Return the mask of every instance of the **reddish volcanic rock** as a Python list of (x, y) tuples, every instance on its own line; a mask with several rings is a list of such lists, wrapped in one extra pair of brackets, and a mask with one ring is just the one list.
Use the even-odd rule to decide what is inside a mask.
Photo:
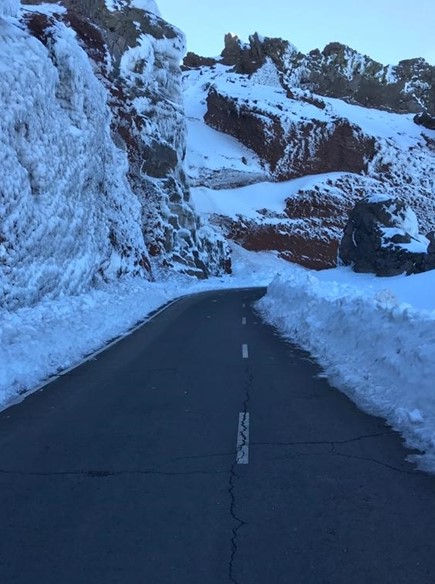
[(375, 152), (375, 140), (364, 135), (361, 130), (341, 117), (329, 122), (314, 119), (310, 120), (299, 119), (290, 124), (288, 128), (283, 127), (282, 118), (252, 104), (239, 103), (237, 99), (220, 93), (215, 87), (211, 87), (207, 99), (207, 112), (204, 118), (207, 124), (217, 130), (233, 136), (267, 162), (275, 179), (281, 181), (308, 175), (340, 171), (358, 173), (365, 172), (369, 161), (373, 159)]

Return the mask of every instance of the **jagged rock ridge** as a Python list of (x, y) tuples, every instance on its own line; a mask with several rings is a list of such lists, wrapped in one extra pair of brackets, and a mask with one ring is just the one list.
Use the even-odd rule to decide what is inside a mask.
[(435, 68), (421, 58), (400, 61), (397, 65), (384, 65), (366, 56), (343, 44), (335, 42), (328, 44), (322, 51), (315, 49), (306, 55), (300, 52), (288, 41), (277, 38), (262, 37), (257, 33), (249, 37), (249, 43), (243, 43), (237, 36), (230, 34), (225, 35), (225, 47), (220, 60), (206, 63), (204, 59), (192, 53), (188, 53), (184, 63), (186, 67), (192, 67), (219, 63), (233, 67), (234, 72), (244, 75), (256, 72), (270, 60), (277, 68), (283, 86), (290, 90), (298, 88), (323, 96), (343, 99), (352, 103), (402, 113), (418, 113), (423, 109), (430, 114), (435, 114), (435, 93), (431, 90), (435, 83)]

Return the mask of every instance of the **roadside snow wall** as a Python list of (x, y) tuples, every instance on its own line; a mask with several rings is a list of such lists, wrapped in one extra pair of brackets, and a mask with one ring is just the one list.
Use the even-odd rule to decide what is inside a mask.
[(258, 308), (265, 319), (276, 327), (284, 336), (310, 352), (323, 368), (330, 382), (344, 392), (365, 411), (385, 418), (392, 427), (402, 433), (408, 445), (422, 450), (424, 454), (413, 457), (420, 467), (435, 473), (435, 313), (416, 310), (405, 304), (400, 304), (390, 291), (370, 292), (335, 282), (323, 282), (304, 270), (296, 270), (295, 274), (275, 277), (266, 295), (258, 304)]

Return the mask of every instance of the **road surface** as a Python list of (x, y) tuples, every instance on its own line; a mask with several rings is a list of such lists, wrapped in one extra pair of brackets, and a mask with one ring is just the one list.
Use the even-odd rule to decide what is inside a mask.
[(382, 420), (362, 413), (341, 393), (330, 387), (308, 355), (280, 339), (273, 329), (262, 322), (251, 305), (265, 292), (259, 289), (202, 294), (179, 301), (130, 336), (0, 415), (0, 584), (424, 584), (435, 583), (435, 478), (416, 471), (406, 460), (407, 452), (398, 435), (387, 428)]

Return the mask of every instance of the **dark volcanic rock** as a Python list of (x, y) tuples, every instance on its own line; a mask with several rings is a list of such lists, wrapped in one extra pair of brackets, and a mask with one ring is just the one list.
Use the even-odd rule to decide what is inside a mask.
[(432, 116), (426, 113), (419, 113), (421, 114), (417, 114), (414, 118), (414, 121), (416, 124), (424, 127), (431, 130), (435, 130), (435, 116)]
[(190, 69), (194, 69), (202, 67), (211, 67), (217, 64), (218, 61), (216, 59), (212, 58), (203, 57), (193, 52), (188, 52), (185, 57), (183, 61), (183, 70)]
[(263, 38), (256, 33), (249, 37), (249, 44), (243, 43), (237, 36), (230, 34), (225, 35), (225, 47), (221, 54), (222, 59), (221, 63), (225, 65), (234, 66), (234, 72), (241, 74), (252, 74), (265, 64), (268, 57), (276, 64), (281, 64), (290, 44), (288, 42), (278, 38)]
[(427, 247), (424, 238), (419, 234), (416, 216), (412, 210), (399, 201), (392, 199), (369, 199), (357, 203), (351, 213), (339, 249), (339, 256), (345, 265), (351, 265), (356, 272), (373, 273), (379, 276), (392, 276), (404, 273), (409, 274), (418, 273), (435, 268), (434, 238), (431, 233), (430, 246)]

